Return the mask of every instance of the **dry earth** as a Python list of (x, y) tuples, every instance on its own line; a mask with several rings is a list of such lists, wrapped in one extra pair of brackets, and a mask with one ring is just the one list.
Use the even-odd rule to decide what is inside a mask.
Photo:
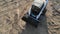
[(0, 0), (0, 34), (60, 34), (60, 0), (49, 0), (49, 2), (47, 6), (47, 11), (45, 16), (41, 16), (40, 20), (41, 22), (38, 26), (38, 28), (34, 28), (34, 27), (28, 24), (20, 18), (22, 18), (22, 15), (23, 17), (26, 12), (27, 12), (31, 5), (33, 1), (34, 0)]

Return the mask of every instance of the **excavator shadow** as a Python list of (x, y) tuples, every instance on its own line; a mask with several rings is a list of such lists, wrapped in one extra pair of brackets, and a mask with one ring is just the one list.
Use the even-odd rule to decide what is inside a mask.
[[(50, 34), (48, 33), (47, 21), (46, 21), (47, 19), (45, 15), (44, 16), (42, 15), (39, 19), (40, 22), (37, 24), (39, 26), (36, 28), (36, 27), (32, 26), (34, 24), (30, 23), (30, 20), (29, 19), (25, 19), (25, 22), (26, 22), (25, 29), (24, 30), (23, 29), (21, 34)], [(32, 20), (35, 23), (34, 20)], [(28, 22), (26, 20), (28, 20)], [(24, 21), (23, 19), (22, 20)], [(36, 23), (37, 23), (37, 22)], [(32, 24), (32, 25), (31, 24)]]

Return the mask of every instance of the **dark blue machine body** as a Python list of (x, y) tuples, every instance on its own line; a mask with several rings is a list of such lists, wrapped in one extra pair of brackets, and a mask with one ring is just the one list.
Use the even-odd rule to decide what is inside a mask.
[[(32, 10), (32, 7), (29, 10), (27, 14), (25, 14), (22, 18), (23, 20), (26, 21), (27, 23), (29, 23), (35, 26), (36, 28), (37, 26), (40, 22), (39, 19), (48, 2), (48, 0), (46, 0), (46, 2), (42, 6), (41, 8), (39, 8), (40, 9), (38, 13), (36, 12), (34, 13), (34, 12), (31, 12), (34, 11)], [(32, 11), (31, 11), (32, 10)]]

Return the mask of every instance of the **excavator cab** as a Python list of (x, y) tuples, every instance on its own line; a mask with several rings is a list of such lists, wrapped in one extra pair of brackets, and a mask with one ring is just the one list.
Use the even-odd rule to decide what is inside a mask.
[(38, 15), (41, 9), (38, 7), (34, 5), (32, 5), (31, 12), (32, 14), (37, 15)]

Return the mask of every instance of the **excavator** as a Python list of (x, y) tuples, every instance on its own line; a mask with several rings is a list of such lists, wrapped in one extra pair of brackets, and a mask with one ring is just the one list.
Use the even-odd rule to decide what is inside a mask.
[(26, 22), (31, 24), (36, 27), (37, 27), (40, 22), (39, 17), (40, 19), (41, 15), (45, 15), (46, 11), (46, 7), (48, 3), (48, 0), (34, 0), (32, 4), (32, 5), (28, 11), (22, 18), (22, 20), (26, 21)]

